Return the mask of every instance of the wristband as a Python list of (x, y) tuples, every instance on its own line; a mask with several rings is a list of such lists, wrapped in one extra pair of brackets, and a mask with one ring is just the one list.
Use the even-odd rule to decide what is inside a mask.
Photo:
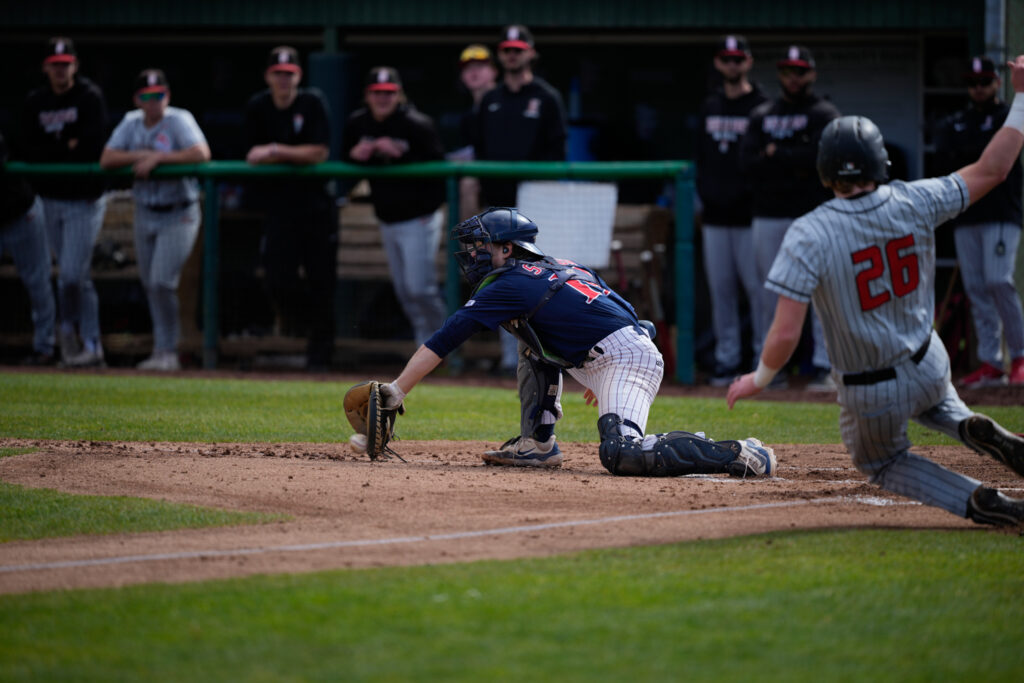
[(1008, 127), (1024, 133), (1024, 98), (1019, 93), (1015, 96), (1003, 125), (1003, 127)]
[(778, 372), (779, 369), (769, 367), (764, 363), (763, 359), (759, 359), (758, 366), (754, 374), (753, 383), (758, 389), (764, 389), (772, 380)]

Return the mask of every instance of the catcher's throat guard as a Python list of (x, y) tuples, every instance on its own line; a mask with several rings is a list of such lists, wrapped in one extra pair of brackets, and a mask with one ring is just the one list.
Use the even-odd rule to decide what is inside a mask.
[(388, 445), (394, 437), (395, 422), (398, 415), (404, 414), (404, 403), (393, 409), (385, 409), (385, 398), (380, 390), (384, 383), (376, 381), (366, 381), (351, 387), (346, 393), (343, 402), (346, 417), (356, 433), (362, 434), (367, 437), (366, 451), (371, 460), (386, 459), (393, 455), (404, 462), (406, 461)]

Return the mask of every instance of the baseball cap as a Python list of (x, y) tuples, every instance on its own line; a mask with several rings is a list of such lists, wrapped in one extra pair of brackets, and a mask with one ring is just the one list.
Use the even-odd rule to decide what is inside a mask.
[(492, 59), (491, 54), (487, 47), (481, 44), (471, 44), (461, 52), (459, 60), (460, 66), (464, 66), (472, 62), (486, 62), (491, 63)]
[(76, 53), (74, 45), (70, 38), (63, 37), (54, 37), (49, 40), (45, 56), (43, 60), (44, 63), (71, 63), (76, 61)]
[(810, 69), (815, 69), (815, 61), (809, 49), (803, 46), (796, 45), (792, 45), (787, 47), (782, 58), (777, 63), (777, 68), (788, 67), (796, 67)]
[(998, 77), (994, 61), (988, 57), (982, 56), (976, 56), (971, 59), (968, 65), (968, 69), (964, 76), (965, 81), (971, 81), (989, 79), (994, 79)]
[(401, 79), (396, 69), (386, 66), (378, 66), (370, 69), (366, 79), (366, 91), (375, 91), (396, 92), (402, 89)]
[(297, 73), (301, 72), (301, 67), (298, 52), (293, 48), (289, 46), (279, 46), (272, 49), (268, 55), (267, 66), (267, 71), (284, 71), (292, 73)]
[(716, 56), (720, 57), (729, 56), (734, 56), (745, 57), (750, 55), (749, 45), (744, 36), (738, 35), (727, 35), (720, 41), (717, 44)]
[(134, 91), (136, 95), (155, 92), (165, 92), (169, 90), (168, 82), (163, 71), (159, 69), (145, 69), (136, 77)]
[(508, 48), (517, 48), (525, 50), (534, 47), (534, 42), (532, 36), (528, 28), (522, 25), (510, 25), (505, 28), (502, 33), (502, 37), (498, 45), (499, 49)]

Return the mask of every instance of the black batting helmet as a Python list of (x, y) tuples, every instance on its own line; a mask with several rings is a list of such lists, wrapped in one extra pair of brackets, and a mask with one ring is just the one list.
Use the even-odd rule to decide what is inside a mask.
[(826, 184), (831, 181), (871, 181), (882, 183), (888, 180), (888, 171), (890, 163), (881, 132), (870, 119), (860, 116), (844, 116), (833, 120), (825, 127), (819, 142), (817, 158), (817, 169), (821, 181)]

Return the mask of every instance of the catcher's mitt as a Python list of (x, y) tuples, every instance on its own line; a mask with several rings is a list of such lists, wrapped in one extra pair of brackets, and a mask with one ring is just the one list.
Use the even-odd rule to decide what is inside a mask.
[(394, 426), (397, 416), (405, 413), (403, 404), (394, 409), (384, 408), (385, 399), (381, 394), (381, 389), (386, 384), (376, 381), (367, 381), (351, 387), (346, 393), (343, 403), (346, 417), (355, 431), (367, 437), (366, 451), (372, 461), (382, 457), (387, 458), (393, 454), (405, 463), (403, 458), (387, 445), (394, 436)]

